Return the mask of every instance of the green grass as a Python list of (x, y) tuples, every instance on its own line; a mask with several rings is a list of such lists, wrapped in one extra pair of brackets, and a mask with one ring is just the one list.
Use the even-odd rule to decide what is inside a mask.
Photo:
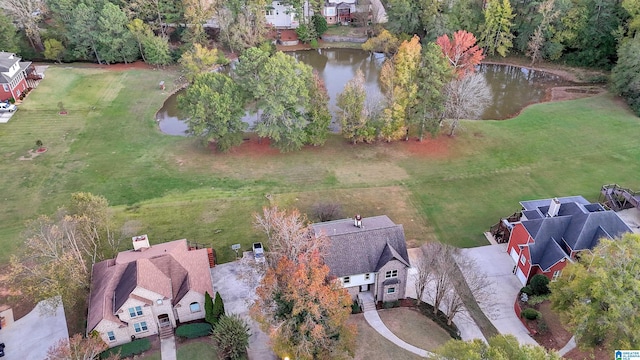
[(373, 329), (366, 321), (363, 314), (350, 315), (348, 322), (357, 327), (356, 346), (354, 360), (385, 360), (389, 359), (400, 360), (412, 360), (425, 359), (399, 347), (382, 336)]
[(379, 311), (380, 317), (385, 325), (397, 336), (404, 341), (419, 348), (430, 351), (434, 351), (448, 341), (452, 339), (450, 335), (433, 321), (420, 313), (418, 310), (407, 308), (394, 308)]
[(191, 342), (177, 346), (177, 360), (189, 360), (193, 359), (204, 360), (218, 360), (219, 358), (217, 355), (215, 347), (211, 343), (207, 341), (198, 341), (194, 342)]
[[(340, 203), (344, 216), (388, 214), (405, 228), (412, 247), (433, 239), (465, 248), (487, 244), (481, 232), (518, 208), (519, 200), (579, 194), (596, 201), (601, 184), (616, 183), (640, 190), (640, 162), (640, 121), (608, 94), (580, 100), (534, 105), (513, 120), (464, 122), (455, 139), (442, 138), (435, 143), (446, 147), (447, 155), (415, 155), (402, 143), (351, 146), (338, 136), (332, 136), (323, 148), (310, 148), (284, 155), (255, 144), (238, 148), (228, 154), (219, 154), (197, 146), (192, 139), (162, 135), (158, 130), (153, 117), (168, 94), (156, 89), (160, 79), (171, 85), (176, 75), (173, 71), (130, 70), (120, 71), (50, 66), (41, 85), (31, 93), (8, 124), (0, 124), (0, 241), (0, 263), (4, 263), (20, 247), (25, 221), (41, 214), (50, 214), (69, 201), (71, 192), (88, 191), (105, 196), (113, 206), (117, 233), (123, 233), (123, 246), (129, 246), (127, 236), (146, 232), (154, 243), (183, 238), (213, 246), (222, 262), (233, 259), (230, 244), (239, 243), (246, 249), (263, 236), (252, 229), (252, 214), (273, 203), (310, 213), (317, 202), (332, 201)], [(42, 139), (49, 151), (29, 161), (17, 160)], [(65, 116), (57, 115), (59, 101), (70, 112)], [(424, 147), (434, 143), (426, 140)]]

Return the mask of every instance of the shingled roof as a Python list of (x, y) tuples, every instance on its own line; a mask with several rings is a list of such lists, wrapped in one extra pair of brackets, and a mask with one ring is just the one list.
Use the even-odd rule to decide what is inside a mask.
[[(31, 64), (31, 62), (20, 62), (21, 58), (17, 56), (13, 53), (5, 52), (0, 51), (0, 83), (8, 84), (19, 75), (20, 71), (26, 70)], [(11, 76), (7, 75), (10, 69), (18, 61), (20, 68), (20, 70), (16, 72)]]
[(383, 266), (391, 260), (395, 259), (410, 267), (403, 227), (392, 222), (388, 217), (384, 215), (362, 219), (362, 227), (355, 226), (352, 218), (313, 224), (317, 237), (321, 234), (327, 235), (331, 242), (328, 253), (325, 257), (325, 262), (330, 269), (331, 275), (338, 277), (377, 272)]
[(117, 323), (122, 323), (115, 314), (131, 296), (149, 304), (156, 299), (144, 299), (131, 293), (138, 287), (152, 291), (172, 301), (172, 305), (176, 304), (191, 290), (203, 294), (207, 292), (213, 295), (213, 290), (210, 276), (207, 249), (190, 250), (185, 239), (156, 245), (141, 251), (127, 251), (119, 253), (116, 259), (106, 260), (93, 265), (91, 291), (87, 327), (89, 333), (104, 319)]
[(557, 216), (551, 217), (546, 216), (551, 199), (529, 201), (521, 203), (525, 209), (522, 224), (534, 240), (529, 246), (532, 264), (538, 265), (545, 271), (564, 258), (570, 256), (572, 251), (578, 251), (592, 249), (596, 246), (601, 238), (611, 239), (631, 230), (620, 218), (615, 212), (606, 210), (599, 204), (592, 204), (579, 195), (574, 197), (559, 198), (561, 204)]

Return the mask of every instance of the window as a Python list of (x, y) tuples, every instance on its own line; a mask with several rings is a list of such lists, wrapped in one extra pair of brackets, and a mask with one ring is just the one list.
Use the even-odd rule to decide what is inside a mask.
[(143, 321), (144, 322), (136, 323), (134, 325), (134, 329), (136, 333), (142, 332), (148, 330), (147, 323)]
[(9, 91), (9, 88), (7, 84), (3, 84), (3, 87), (4, 91)]
[(390, 270), (392, 271), (387, 271), (385, 274), (385, 279), (394, 278), (396, 278), (398, 275), (398, 270)]
[(552, 281), (556, 281), (557, 279), (561, 274), (561, 270), (558, 270), (554, 271), (552, 278)]
[(394, 294), (396, 292), (396, 288), (395, 287), (391, 287), (387, 289), (387, 294)]
[(366, 274), (365, 275), (365, 280), (370, 280), (370, 274), (368, 273)]
[(109, 331), (108, 333), (107, 331), (107, 335), (110, 342), (114, 342), (116, 340), (115, 335), (113, 331)]
[(525, 265), (526, 263), (526, 258), (523, 253), (520, 258), (520, 263), (521, 261), (522, 265)]
[(134, 318), (143, 314), (141, 306), (137, 306), (128, 309), (131, 318)]
[(349, 284), (350, 282), (350, 277), (348, 276), (346, 277), (344, 277), (343, 280), (343, 284)]
[(273, 10), (269, 9), (271, 10), (266, 10), (266, 16), (273, 16), (274, 13)]
[(190, 311), (193, 313), (199, 312), (201, 311), (200, 304), (196, 302), (194, 302), (190, 304)]

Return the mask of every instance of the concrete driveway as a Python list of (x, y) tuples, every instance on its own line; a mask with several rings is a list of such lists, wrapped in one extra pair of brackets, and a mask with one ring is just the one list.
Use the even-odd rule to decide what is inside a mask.
[(68, 332), (63, 306), (60, 304), (53, 315), (41, 314), (42, 302), (40, 302), (31, 312), (0, 331), (0, 343), (5, 343), (5, 356), (2, 360), (39, 360), (46, 359), (49, 348), (54, 345), (61, 339), (69, 339)]
[(528, 331), (515, 314), (514, 307), (514, 303), (517, 295), (522, 285), (515, 275), (512, 273), (514, 265), (513, 261), (506, 251), (507, 244), (498, 244), (466, 249), (460, 249), (462, 254), (474, 259), (478, 267), (477, 271), (486, 275), (493, 284), (493, 298), (486, 303), (479, 303), (482, 310), (501, 334), (510, 334), (515, 336), (519, 340), (521, 344), (538, 344), (530, 335)]
[(255, 295), (255, 291), (261, 278), (257, 269), (257, 265), (251, 253), (245, 253), (249, 256), (244, 256), (243, 259), (229, 263), (218, 265), (211, 269), (211, 274), (214, 291), (219, 292), (223, 300), (226, 314), (237, 314), (245, 318), (250, 328), (251, 335), (249, 341), (248, 353), (249, 359), (264, 360), (277, 359), (269, 346), (269, 338), (260, 328), (257, 322), (251, 319), (249, 315), (249, 308), (253, 302)]
[(0, 115), (0, 123), (7, 123), (11, 118), (15, 112), (1, 112)]

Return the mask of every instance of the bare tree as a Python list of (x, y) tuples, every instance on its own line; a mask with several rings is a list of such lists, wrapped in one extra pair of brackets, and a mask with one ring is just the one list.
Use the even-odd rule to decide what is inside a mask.
[(422, 256), (418, 258), (418, 259), (414, 265), (416, 272), (414, 275), (417, 305), (421, 303), (425, 293), (428, 284), (434, 274), (435, 270), (436, 257), (440, 248), (440, 243), (426, 243), (421, 248), (422, 252)]
[(492, 282), (482, 273), (477, 271), (478, 268), (476, 263), (473, 259), (463, 255), (455, 256), (455, 261), (452, 261), (453, 265), (457, 264), (459, 271), (454, 273), (452, 286), (446, 294), (443, 301), (448, 324), (451, 324), (455, 316), (461, 313), (465, 310), (464, 299), (460, 290), (466, 286), (474, 297), (476, 302), (487, 302), (491, 296), (491, 288)]
[[(108, 348), (107, 344), (98, 336), (90, 336), (86, 338), (79, 334), (75, 334), (70, 339), (61, 339), (48, 349), (46, 360), (93, 360), (97, 358), (99, 354)], [(107, 360), (115, 360), (120, 358), (116, 353), (107, 358)]]
[(12, 19), (18, 23), (20, 27), (24, 28), (26, 34), (32, 47), (40, 52), (44, 49), (38, 24), (41, 16), (45, 8), (43, 0), (0, 0), (0, 8), (5, 9)]
[(451, 120), (451, 128), (449, 136), (454, 136), (456, 128), (458, 127), (460, 119), (473, 119), (478, 117), (492, 100), (492, 94), (484, 76), (480, 74), (469, 74), (461, 78), (451, 81), (445, 88), (446, 99), (445, 106), (445, 117)]
[(306, 216), (301, 214), (295, 209), (289, 212), (285, 210), (279, 210), (277, 206), (271, 207), (264, 207), (262, 215), (254, 214), (254, 227), (262, 231), (267, 235), (269, 252), (270, 256), (268, 260), (271, 267), (275, 267), (280, 257), (286, 257), (294, 261), (317, 250), (323, 258), (330, 241), (325, 234), (316, 234), (313, 228), (308, 224)]

